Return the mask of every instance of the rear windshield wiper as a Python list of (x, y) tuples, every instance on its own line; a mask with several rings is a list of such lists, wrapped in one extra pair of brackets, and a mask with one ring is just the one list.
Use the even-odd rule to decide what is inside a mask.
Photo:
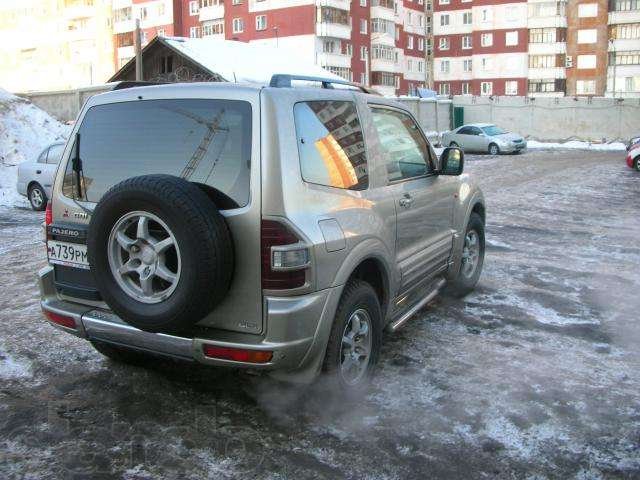
[(82, 179), (83, 175), (82, 168), (82, 161), (80, 157), (80, 133), (76, 133), (75, 146), (75, 155), (72, 159), (72, 169), (74, 173), (74, 177), (77, 195), (78, 200), (83, 198), (82, 185)]

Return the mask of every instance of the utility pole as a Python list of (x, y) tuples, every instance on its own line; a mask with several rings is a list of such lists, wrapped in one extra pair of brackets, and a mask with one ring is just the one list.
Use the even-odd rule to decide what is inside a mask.
[(365, 60), (364, 58), (365, 66), (365, 86), (370, 86), (369, 69), (369, 47), (365, 47)]
[(611, 54), (609, 57), (613, 63), (613, 67), (612, 71), (613, 75), (612, 82), (612, 97), (615, 98), (616, 96), (616, 73), (617, 61), (616, 57), (615, 42), (613, 37), (609, 41), (610, 51), (611, 49)]
[(424, 0), (425, 24), (425, 68), (426, 80), (425, 84), (426, 88), (433, 90), (433, 51), (434, 47), (433, 42), (433, 0)]
[(136, 81), (143, 81), (143, 76), (142, 49), (141, 44), (142, 38), (140, 26), (140, 19), (136, 19), (135, 28), (135, 59), (136, 57), (135, 66), (135, 77)]

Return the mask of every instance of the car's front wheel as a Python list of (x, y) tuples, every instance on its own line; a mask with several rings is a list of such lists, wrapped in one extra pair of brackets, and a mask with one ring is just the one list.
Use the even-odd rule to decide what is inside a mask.
[(43, 188), (38, 184), (34, 184), (29, 188), (28, 195), (29, 201), (33, 210), (38, 211), (42, 211), (46, 208), (47, 200), (47, 196)]
[(370, 284), (361, 280), (352, 280), (346, 285), (339, 304), (330, 335), (323, 365), (323, 375), (345, 392), (357, 392), (368, 383), (378, 360), (380, 350), (382, 326), (382, 316), (380, 304), (377, 295)]
[(491, 143), (488, 148), (488, 150), (489, 154), (494, 155), (498, 155), (500, 152), (500, 150), (497, 144), (493, 143)]
[(455, 148), (459, 148), (459, 145), (455, 142), (450, 142), (449, 147)]
[(636, 171), (640, 171), (640, 157), (637, 157), (634, 161), (633, 166), (634, 164), (634, 168)]

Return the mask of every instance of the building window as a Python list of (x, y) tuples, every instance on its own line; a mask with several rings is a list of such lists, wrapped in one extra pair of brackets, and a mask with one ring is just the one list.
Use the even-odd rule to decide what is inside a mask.
[(439, 40), (439, 50), (449, 50), (450, 46), (450, 43), (449, 38), (445, 37), (441, 37)]
[(361, 61), (365, 61), (367, 58), (367, 47), (365, 46), (361, 46), (360, 49), (360, 59)]
[(577, 42), (579, 44), (589, 44), (597, 42), (597, 29), (578, 29)]
[(576, 80), (576, 93), (584, 95), (594, 95), (596, 88), (596, 84), (595, 80)]
[(510, 31), (505, 33), (505, 45), (508, 46), (514, 46), (518, 45), (518, 32), (516, 31)]
[(484, 47), (489, 47), (493, 45), (493, 34), (491, 33), (485, 33), (481, 34), (481, 46)]
[(492, 68), (492, 63), (491, 58), (485, 57), (481, 59), (481, 67), (482, 71), (490, 71)]
[(413, 41), (413, 36), (409, 35), (408, 34), (407, 41), (407, 49), (413, 49), (414, 46)]
[(444, 74), (448, 74), (450, 71), (450, 61), (448, 60), (441, 60), (440, 65), (440, 72)]
[(242, 4), (242, 0), (232, 0), (232, 5), (238, 5)]
[(469, 95), (470, 93), (470, 86), (469, 82), (463, 82), (461, 86), (461, 94), (464, 95)]
[(442, 14), (440, 17), (440, 25), (443, 26), (448, 26), (450, 23), (450, 18), (449, 14)]
[(488, 9), (489, 8), (484, 8), (481, 13), (482, 22), (487, 22), (491, 21), (492, 17), (492, 10)]
[(165, 30), (163, 29), (157, 29), (156, 34), (159, 37), (164, 37), (165, 35)]
[(393, 73), (387, 72), (372, 72), (371, 77), (372, 78), (371, 83), (372, 85), (376, 85), (390, 87), (396, 87), (396, 77)]
[(440, 83), (438, 87), (438, 93), (441, 95), (449, 95), (450, 93), (450, 84), (448, 83)]
[(190, 27), (190, 29), (189, 34), (190, 38), (198, 38), (201, 36), (200, 31), (200, 27), (196, 26), (192, 27)]
[(518, 82), (514, 80), (508, 80), (510, 81), (505, 81), (505, 95), (517, 95), (518, 93)]
[(466, 25), (471, 25), (472, 23), (472, 12), (464, 12), (463, 15), (463, 24)]
[(197, 1), (190, 1), (189, 4), (189, 13), (191, 16), (198, 15), (199, 11), (199, 2)]
[(472, 59), (467, 59), (463, 60), (463, 71), (466, 72), (472, 72)]
[(373, 18), (371, 21), (371, 32), (376, 33), (387, 34), (394, 37), (395, 31), (395, 23), (391, 21), (383, 19), (377, 18)]
[(371, 55), (372, 59), (380, 59), (389, 61), (394, 62), (395, 60), (395, 51), (394, 47), (389, 46), (385, 45), (375, 44), (372, 46)]
[(598, 13), (598, 3), (584, 3), (578, 5), (578, 16), (582, 18), (589, 17), (596, 17)]
[(360, 76), (360, 82), (362, 85), (366, 85), (366, 75), (365, 73), (361, 73)]
[(611, 37), (614, 39), (640, 39), (640, 23), (631, 23), (629, 24), (622, 24), (616, 25), (612, 28), (611, 33)]
[(232, 22), (232, 27), (233, 33), (242, 33), (244, 30), (244, 20), (241, 18), (234, 18)]
[(359, 2), (361, 7), (366, 7), (367, 5), (367, 0), (360, 0), (360, 2)]
[(493, 94), (492, 93), (493, 82), (481, 82), (481, 95), (485, 96), (489, 96)]
[(267, 28), (267, 16), (265, 15), (257, 15), (255, 19), (256, 21), (256, 29), (257, 31), (266, 30)]
[(126, 8), (122, 8), (115, 10), (114, 11), (114, 22), (121, 22), (128, 21), (132, 19), (132, 8), (130, 7), (124, 7)]
[(540, 80), (528, 80), (528, 93), (542, 93), (563, 92), (565, 91), (566, 81), (565, 79), (544, 79)]
[(609, 2), (610, 7), (610, 11), (635, 11), (640, 10), (640, 0), (613, 0)]
[(203, 37), (207, 36), (218, 35), (224, 35), (224, 20), (217, 20), (210, 22), (205, 22), (202, 27), (202, 33)]
[(353, 45), (350, 43), (346, 43), (345, 46), (345, 55), (352, 57), (353, 55)]
[(450, 4), (450, 0), (439, 0), (439, 2), (437, 2), (441, 5), (446, 5)]
[(529, 43), (546, 43), (565, 42), (565, 29), (545, 28), (535, 28), (529, 30)]
[(472, 39), (471, 35), (464, 35), (462, 38), (462, 48), (465, 49), (471, 49), (472, 47)]
[(408, 59), (407, 62), (407, 69), (410, 73), (413, 69), (413, 61), (412, 59)]
[(640, 65), (640, 50), (638, 51), (629, 51), (610, 53), (609, 58), (609, 65)]
[(421, 36), (418, 40), (418, 50), (420, 51), (424, 51), (424, 38), (422, 37)]
[(591, 69), (596, 68), (596, 55), (577, 55), (577, 69)]
[(324, 67), (326, 68), (333, 73), (348, 81), (352, 81), (353, 80), (352, 76), (352, 72), (350, 68), (346, 67), (342, 67), (328, 66), (329, 67)]
[(529, 58), (529, 68), (551, 68), (556, 66), (556, 55), (531, 55)]
[(368, 29), (367, 20), (365, 19), (360, 19), (360, 33), (363, 34), (367, 34)]

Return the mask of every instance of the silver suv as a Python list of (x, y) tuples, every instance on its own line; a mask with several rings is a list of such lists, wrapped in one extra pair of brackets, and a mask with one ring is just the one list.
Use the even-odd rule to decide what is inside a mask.
[(443, 288), (462, 296), (475, 287), (483, 265), (485, 209), (482, 193), (463, 171), (463, 154), (458, 148), (446, 148), (439, 159), (412, 115), (402, 105), (353, 84), (325, 79), (276, 75), (268, 87), (217, 83), (134, 86), (130, 83), (91, 98), (82, 109), (63, 154), (46, 215), (49, 265), (39, 272), (43, 311), (51, 324), (91, 342), (98, 351), (115, 360), (132, 361), (149, 353), (218, 366), (264, 369), (282, 380), (309, 382), (322, 372), (338, 386), (349, 390), (363, 385), (370, 377), (379, 355), (383, 330), (396, 331)]

